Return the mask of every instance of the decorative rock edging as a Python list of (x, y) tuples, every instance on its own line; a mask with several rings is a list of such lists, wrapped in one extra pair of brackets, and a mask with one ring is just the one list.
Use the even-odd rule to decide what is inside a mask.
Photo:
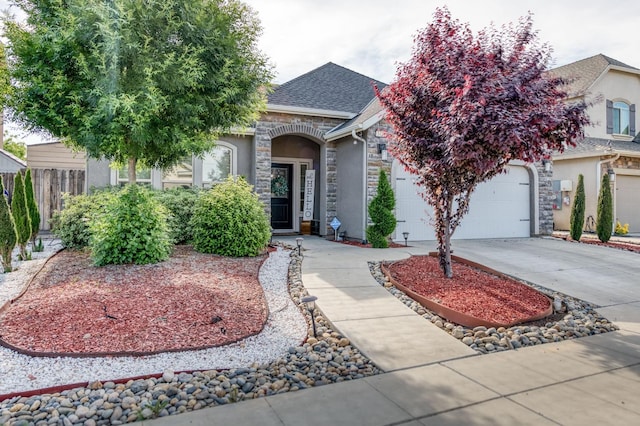
[[(369, 268), (376, 281), (407, 306), (423, 317), (479, 353), (485, 354), (524, 347), (599, 334), (620, 329), (595, 311), (597, 306), (562, 293), (529, 283), (528, 285), (546, 295), (553, 300), (560, 300), (567, 311), (563, 314), (554, 314), (562, 318), (541, 320), (533, 324), (522, 324), (509, 327), (493, 327), (479, 326), (471, 328), (448, 322), (413, 299), (392, 284), (382, 271), (381, 266), (382, 262), (369, 262)], [(544, 322), (544, 325), (538, 325), (539, 322)]]
[[(208, 407), (317, 386), (356, 379), (381, 373), (379, 369), (344, 337), (331, 328), (329, 321), (316, 309), (314, 316), (317, 328), (317, 338), (313, 338), (310, 330), (306, 341), (299, 346), (288, 348), (281, 357), (268, 364), (254, 364), (246, 368), (175, 373), (170, 371), (151, 377), (132, 379), (122, 383), (111, 381), (90, 383), (85, 386), (42, 395), (18, 396), (0, 402), (0, 425), (14, 425), (31, 424), (40, 425), (61, 424), (65, 425), (82, 424), (87, 426), (98, 425), (116, 425), (156, 417), (162, 417)], [(301, 281), (301, 270), (302, 256), (297, 256), (297, 250), (291, 250), (288, 278), (289, 290), (292, 299), (300, 308), (310, 325), (311, 318), (300, 299), (308, 294)], [(283, 244), (278, 244), (286, 248), (293, 249)]]

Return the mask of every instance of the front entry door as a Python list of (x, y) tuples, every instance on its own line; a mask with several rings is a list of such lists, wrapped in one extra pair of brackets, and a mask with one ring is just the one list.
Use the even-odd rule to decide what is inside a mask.
[(293, 230), (293, 221), (294, 217), (293, 206), (293, 164), (272, 163), (271, 172), (271, 225), (273, 229), (289, 230)]

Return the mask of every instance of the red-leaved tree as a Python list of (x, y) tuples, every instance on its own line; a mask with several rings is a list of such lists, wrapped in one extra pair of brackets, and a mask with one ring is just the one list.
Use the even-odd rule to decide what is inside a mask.
[(532, 163), (548, 157), (553, 150), (563, 151), (565, 145), (573, 146), (583, 135), (583, 127), (589, 123), (584, 102), (567, 103), (566, 82), (545, 72), (550, 60), (550, 47), (537, 43), (537, 34), (532, 30), (532, 15), (521, 18), (518, 25), (507, 25), (498, 30), (492, 26), (474, 35), (469, 26), (453, 19), (447, 8), (436, 10), (433, 21), (416, 35), (412, 58), (399, 66), (393, 83), (377, 94), (386, 111), (386, 118), (393, 129), (389, 151), (408, 171), (416, 176), (416, 183), (423, 188), (422, 196), (434, 210), (433, 222), (437, 238), (440, 264), (446, 277), (452, 278), (450, 242), (452, 235), (469, 209), (470, 196), (478, 184), (504, 172), (509, 161), (517, 159)]

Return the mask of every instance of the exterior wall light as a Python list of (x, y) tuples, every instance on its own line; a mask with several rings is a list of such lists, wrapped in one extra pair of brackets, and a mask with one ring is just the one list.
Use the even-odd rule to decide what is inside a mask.
[(607, 172), (609, 176), (611, 182), (615, 182), (616, 175), (614, 170), (612, 169), (614, 168), (608, 168)]
[(315, 319), (314, 312), (316, 308), (315, 303), (318, 297), (309, 295), (302, 298), (301, 299), (302, 302), (306, 304), (306, 307), (311, 316), (313, 332), (313, 338), (317, 337)]

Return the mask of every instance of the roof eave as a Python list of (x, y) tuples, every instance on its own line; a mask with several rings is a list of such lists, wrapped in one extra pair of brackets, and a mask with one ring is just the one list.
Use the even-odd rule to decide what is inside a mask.
[(354, 118), (357, 114), (350, 112), (330, 110), (284, 105), (272, 104), (267, 104), (266, 112), (281, 113), (311, 116), (318, 116), (328, 118), (335, 118), (348, 120)]
[(385, 111), (383, 110), (377, 113), (368, 119), (362, 122), (356, 122), (349, 126), (342, 128), (337, 131), (332, 130), (326, 133), (324, 136), (327, 141), (334, 141), (338, 139), (342, 138), (351, 134), (353, 130), (361, 131), (366, 130), (382, 120), (385, 115)]

